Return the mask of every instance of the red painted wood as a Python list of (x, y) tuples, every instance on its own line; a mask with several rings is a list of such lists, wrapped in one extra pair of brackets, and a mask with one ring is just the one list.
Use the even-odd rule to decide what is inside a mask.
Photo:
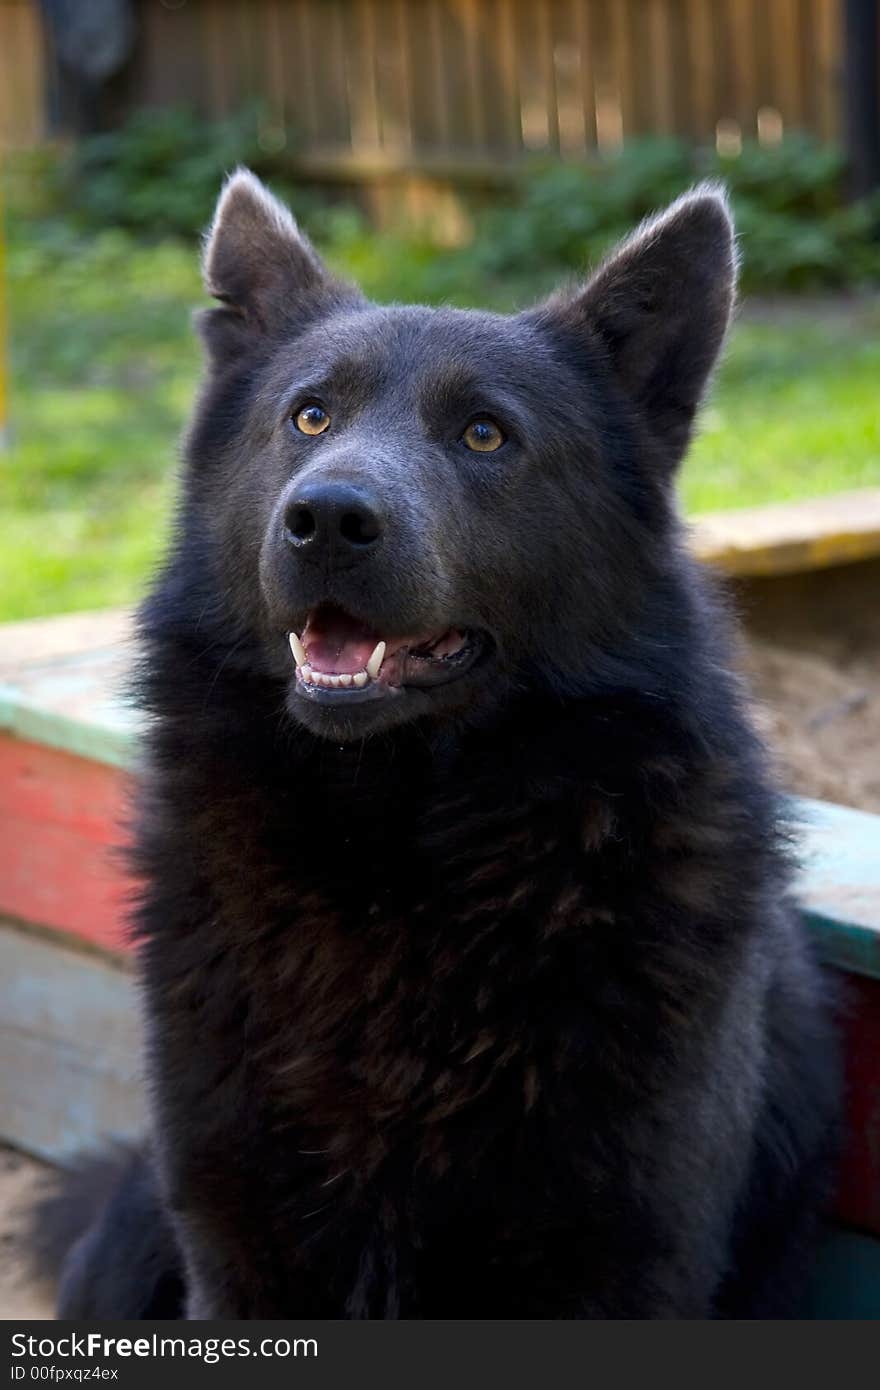
[(847, 1125), (838, 1201), (838, 1216), (848, 1225), (880, 1235), (880, 981), (865, 977), (847, 976), (845, 986), (845, 1010), (844, 1029), (847, 1076)]
[(123, 931), (126, 901), (134, 885), (117, 861), (116, 850), (124, 844), (129, 782), (124, 771), (0, 733), (0, 912), (29, 922), (52, 927), (114, 950), (126, 949)]

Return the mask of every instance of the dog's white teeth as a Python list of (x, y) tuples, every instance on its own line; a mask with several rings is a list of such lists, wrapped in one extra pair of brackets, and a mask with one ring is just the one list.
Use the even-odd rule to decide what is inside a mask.
[[(329, 689), (356, 687), (361, 688), (365, 686), (371, 678), (366, 668), (356, 673), (337, 673), (321, 672), (310, 667), (308, 663), (297, 665), (297, 675), (302, 682)], [(381, 664), (381, 652), (375, 669)]]
[(377, 644), (371, 656), (366, 665), (366, 671), (370, 678), (375, 679), (377, 678), (383, 661), (386, 649), (386, 643), (380, 640)]
[(299, 637), (295, 632), (290, 632), (289, 637), (290, 648), (298, 667), (303, 667), (307, 665), (307, 655), (304, 647)]

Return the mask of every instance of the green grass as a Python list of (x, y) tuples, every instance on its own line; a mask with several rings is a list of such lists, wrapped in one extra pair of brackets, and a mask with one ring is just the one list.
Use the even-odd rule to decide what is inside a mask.
[(700, 432), (682, 472), (682, 494), (686, 508), (691, 512), (749, 506), (880, 484), (880, 301), (853, 305), (783, 305), (750, 317), (746, 314), (735, 326), (713, 394), (701, 417)]
[[(0, 460), (0, 618), (9, 619), (129, 602), (140, 592), (162, 546), (173, 492), (177, 441), (198, 372), (198, 351), (189, 324), (190, 309), (201, 302), (194, 251), (175, 243), (136, 248), (125, 236), (110, 232), (86, 245), (51, 223), (34, 238), (17, 228), (9, 251), (13, 446)], [(739, 322), (682, 481), (684, 499), (689, 511), (735, 507), (880, 483), (880, 304), (837, 308), (784, 307)], [(361, 274), (367, 289), (384, 296), (418, 297), (421, 281), (417, 253), (402, 263), (398, 246), (383, 255), (380, 239), (343, 250), (344, 270)], [(436, 287), (433, 292), (461, 299), (462, 286)], [(493, 297), (503, 305), (510, 289)]]

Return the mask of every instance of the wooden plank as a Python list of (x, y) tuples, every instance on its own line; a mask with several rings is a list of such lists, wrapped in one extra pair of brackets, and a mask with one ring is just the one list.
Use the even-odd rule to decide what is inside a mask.
[(838, 0), (816, 0), (815, 19), (815, 58), (817, 70), (818, 104), (818, 132), (825, 141), (839, 140), (841, 127), (842, 53), (842, 37), (841, 6)]
[(773, 103), (781, 111), (787, 131), (801, 129), (803, 111), (802, 106), (801, 79), (798, 56), (798, 0), (775, 0), (768, 10), (773, 38), (773, 57), (777, 100)]
[(474, 0), (437, 0), (434, 6), (435, 40), (436, 46), (432, 55), (442, 92), (440, 104), (444, 112), (447, 129), (445, 147), (456, 152), (469, 153), (474, 147), (474, 121), (473, 100), (474, 94), (469, 71), (467, 33), (463, 18), (463, 10), (472, 4)]
[(734, 100), (732, 112), (745, 135), (754, 138), (756, 130), (757, 100), (757, 73), (755, 0), (728, 0), (729, 10), (729, 31), (731, 42), (731, 63)]
[(557, 123), (560, 154), (564, 157), (583, 159), (587, 151), (587, 145), (582, 66), (585, 55), (583, 44), (584, 35), (577, 27), (579, 17), (571, 0), (555, 0), (552, 12), (554, 81), (556, 97)]
[[(312, 144), (328, 139), (328, 133), (321, 129), (318, 105), (318, 88), (312, 59), (314, 53), (320, 51), (323, 34), (314, 14), (313, 0), (290, 0), (284, 11), (286, 24), (293, 26), (292, 38), (288, 42), (292, 60), (288, 72), (292, 68), (296, 80), (287, 79), (290, 84), (288, 108), (298, 134)], [(354, 144), (349, 131), (349, 143)]]
[(132, 612), (127, 609), (106, 609), (1, 624), (2, 642), (0, 646), (0, 682), (23, 667), (49, 659), (56, 660), (80, 655), (98, 649), (113, 648), (129, 644), (133, 635)]
[(410, 104), (410, 85), (407, 67), (407, 51), (402, 11), (398, 0), (379, 0), (373, 11), (376, 97), (379, 113), (380, 131), (382, 148), (394, 154), (408, 153), (412, 144), (412, 122)]
[[(125, 84), (128, 105), (192, 103), (215, 115), (234, 109), (251, 94), (267, 94), (276, 124), (289, 117), (300, 132), (308, 159), (318, 146), (344, 162), (358, 152), (377, 150), (443, 152), (450, 161), (464, 152), (489, 165), (498, 155), (527, 158), (529, 150), (557, 150), (572, 156), (596, 143), (610, 152), (624, 134), (678, 132), (704, 141), (713, 137), (719, 121), (735, 119), (745, 135), (753, 132), (759, 107), (781, 112), (787, 127), (813, 128), (827, 139), (840, 132), (841, 80), (840, 0), (617, 0), (206, 0), (170, 7), (141, 0), (137, 51)], [(32, 139), (42, 126), (43, 59), (36, 5), (24, 0), (0, 0), (0, 44), (14, 56), (0, 90), (0, 141)], [(364, 177), (381, 182), (382, 170), (373, 168)]]
[(108, 1138), (130, 1139), (142, 1132), (144, 1117), (143, 1091), (139, 1081), (140, 1033), (138, 1004), (131, 974), (119, 964), (0, 922), (0, 1137), (22, 1148), (56, 1161), (69, 1159), (80, 1150)]
[(444, 15), (443, 0), (425, 0), (427, 8), (426, 44), (432, 58), (428, 65), (430, 77), (430, 88), (433, 100), (433, 117), (436, 134), (436, 148), (449, 151), (452, 141), (452, 130), (450, 106), (450, 94), (446, 81), (447, 64), (444, 46)]
[(260, 100), (264, 94), (265, 75), (260, 66), (259, 58), (260, 50), (265, 51), (265, 44), (260, 42), (264, 7), (263, 0), (237, 0), (234, 36), (235, 50), (239, 66), (241, 91), (246, 102)]
[(265, 85), (271, 118), (277, 128), (282, 130), (286, 128), (287, 118), (286, 64), (288, 60), (283, 47), (283, 28), (281, 10), (281, 0), (267, 0), (264, 31), (266, 51), (265, 56), (266, 81)]
[(638, 114), (638, 86), (635, 76), (636, 52), (634, 47), (630, 11), (630, 0), (613, 0), (610, 12), (610, 22), (615, 80), (621, 116), (623, 139), (640, 134)]
[(553, 20), (550, 0), (532, 0), (536, 22), (536, 46), (531, 59), (540, 75), (542, 99), (546, 109), (547, 148), (555, 153), (559, 151), (558, 102), (556, 87), (556, 73), (553, 51), (554, 47)]
[(346, 52), (348, 79), (348, 96), (351, 115), (351, 138), (353, 150), (381, 148), (381, 121), (376, 89), (375, 18), (372, 0), (357, 0), (346, 8), (347, 41)]
[(649, 67), (652, 119), (650, 128), (653, 132), (668, 135), (674, 131), (674, 83), (672, 39), (672, 21), (670, 13), (670, 0), (649, 0), (646, 22), (646, 31), (651, 59)]
[(690, 547), (700, 559), (732, 575), (766, 575), (796, 573), (880, 556), (880, 489), (863, 489), (826, 497), (702, 515), (689, 519)]
[[(122, 689), (131, 654), (128, 645), (131, 620), (114, 610), (103, 619), (99, 614), (75, 615), (34, 623), (4, 625), (0, 661), (0, 732), (119, 766), (127, 765), (133, 753), (137, 722)], [(57, 640), (57, 654), (51, 646)]]
[(223, 18), (215, 4), (201, 6), (202, 30), (202, 50), (205, 56), (208, 80), (208, 109), (213, 116), (226, 116), (234, 104), (231, 75), (229, 70), (232, 54), (226, 40)]
[[(301, 177), (319, 182), (348, 183), (359, 185), (386, 181), (391, 177), (401, 180), (439, 178), (462, 184), (509, 191), (519, 172), (513, 158), (503, 161), (499, 159), (487, 160), (485, 152), (447, 148), (441, 143), (430, 149), (423, 144), (418, 153), (408, 155), (375, 147), (351, 150), (334, 145), (316, 145), (300, 152), (291, 160), (291, 171)], [(433, 128), (446, 129), (447, 106), (440, 103), (440, 93), (445, 104), (447, 96), (441, 78), (436, 79), (434, 92), (437, 102), (431, 109), (431, 120), (438, 123)], [(517, 105), (517, 139), (519, 139), (519, 109)]]
[[(349, 148), (352, 142), (352, 129), (347, 72), (346, 29), (347, 0), (323, 0), (317, 9), (312, 1), (308, 28), (309, 46), (296, 65), (298, 70), (308, 69), (310, 98), (318, 141), (332, 141), (340, 148)], [(290, 81), (290, 66), (288, 62), (286, 70)]]
[(823, 1241), (812, 1282), (812, 1290), (807, 1317), (811, 1320), (833, 1321), (844, 1320), (877, 1320), (880, 1316), (880, 1241), (853, 1230), (833, 1230)]
[(414, 129), (413, 94), (417, 79), (410, 41), (410, 33), (408, 24), (409, 8), (406, 0), (393, 0), (393, 8), (397, 37), (397, 77), (400, 87), (399, 95), (401, 128), (399, 146), (409, 151), (413, 148), (415, 138)]
[(689, 41), (689, 85), (691, 93), (692, 137), (701, 140), (714, 140), (717, 111), (715, 96), (715, 63), (711, 0), (686, 0), (687, 30)]
[[(466, 81), (468, 121), (467, 148), (488, 148), (487, 93), (487, 80), (481, 57), (490, 38), (485, 31), (486, 17), (484, 4), (479, 0), (461, 0), (457, 9), (457, 21), (463, 41), (463, 63)], [(488, 93), (488, 101), (492, 101), (492, 93)]]
[(588, 151), (597, 147), (596, 113), (596, 58), (591, 23), (594, 7), (590, 0), (569, 0), (574, 8), (574, 25), (575, 43), (579, 53), (580, 94), (583, 111), (585, 142)]
[(0, 81), (0, 149), (33, 146), (45, 134), (45, 55), (38, 7), (29, 0), (4, 0), (0, 7), (0, 57), (2, 61), (2, 77)]
[[(178, 107), (182, 104), (205, 111), (209, 109), (212, 97), (212, 82), (202, 46), (202, 15), (196, 8), (187, 5), (172, 9), (159, 5), (139, 5), (138, 23), (139, 35), (135, 50), (135, 61), (132, 77), (138, 104), (155, 106)], [(240, 71), (240, 54), (234, 71)]]
[(800, 130), (816, 131), (818, 124), (818, 109), (819, 99), (817, 75), (817, 26), (813, 0), (797, 0), (796, 29), (796, 54), (799, 76), (800, 110), (798, 124)]
[(486, 105), (490, 132), (494, 130), (493, 146), (502, 158), (510, 160), (522, 154), (522, 135), (520, 111), (520, 94), (517, 61), (516, 33), (513, 9), (514, 0), (494, 0), (494, 8), (490, 15), (494, 38), (491, 48), (487, 49), (486, 60), (490, 67), (493, 98)]
[(880, 983), (877, 979), (848, 975), (844, 982), (839, 1011), (845, 1061), (845, 1137), (836, 1208), (837, 1215), (848, 1225), (880, 1234)]
[(125, 876), (119, 852), (126, 838), (125, 825), (128, 813), (129, 787), (127, 776), (117, 768), (53, 748), (0, 734), (0, 913), (25, 921), (57, 929), (104, 948), (121, 951), (126, 946), (124, 931), (127, 908), (136, 886)]
[(734, 54), (731, 16), (727, 8), (716, 0), (712, 0), (712, 40), (714, 51), (714, 73), (712, 95), (714, 109), (716, 146), (720, 150), (728, 149), (732, 151), (741, 146), (742, 131), (735, 115), (736, 97), (734, 82)]
[(431, 148), (435, 142), (432, 84), (424, 70), (424, 53), (428, 38), (428, 17), (427, 0), (422, 0), (418, 6), (403, 3), (401, 13), (401, 42), (404, 48), (403, 63), (407, 74), (408, 88), (407, 98), (409, 107), (413, 158), (417, 160), (423, 150)]
[(792, 803), (801, 869), (797, 885), (798, 898), (826, 963), (861, 977), (880, 980), (880, 817), (850, 808), (800, 797)]

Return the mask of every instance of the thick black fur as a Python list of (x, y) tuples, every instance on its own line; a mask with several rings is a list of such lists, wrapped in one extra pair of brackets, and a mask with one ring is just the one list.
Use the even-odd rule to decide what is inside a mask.
[[(176, 538), (142, 615), (142, 698), (150, 713), (135, 863), (147, 887), (134, 923), (147, 1006), (153, 1161), (136, 1161), (66, 1263), (60, 1311), (68, 1316), (379, 1317), (709, 1317), (795, 1314), (827, 1183), (838, 1085), (835, 1048), (821, 983), (790, 901), (778, 807), (730, 665), (728, 614), (682, 547), (671, 484), (730, 314), (735, 272), (730, 219), (718, 190), (699, 189), (640, 231), (588, 283), (520, 316), (374, 306), (331, 278), (283, 210), (243, 172), (225, 190), (206, 252), (206, 283), (222, 304), (202, 318), (210, 365), (190, 434)], [(456, 681), (346, 708), (313, 703), (296, 688), (287, 640), (317, 604), (331, 602), (388, 635), (457, 628), (481, 633), (482, 657)], [(284, 540), (284, 514), (304, 478), (352, 480), (376, 499), (386, 530), (362, 562), (309, 565)], [(508, 437), (498, 453), (470, 454), (460, 440), (470, 419), (489, 415)], [(290, 424), (303, 401), (318, 398), (332, 416), (327, 434), (308, 438)]]

